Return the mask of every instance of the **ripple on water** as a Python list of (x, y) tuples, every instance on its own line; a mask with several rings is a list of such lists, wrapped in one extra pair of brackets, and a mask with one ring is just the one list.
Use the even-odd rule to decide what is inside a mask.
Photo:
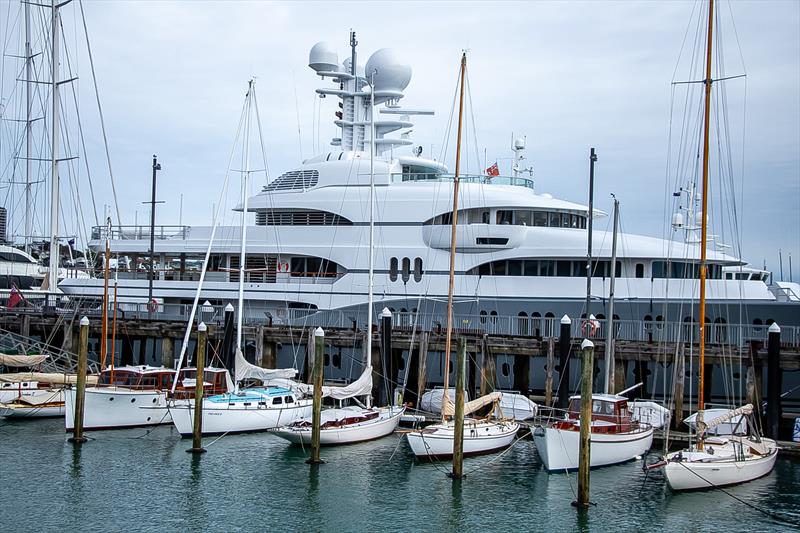
[[(9, 531), (75, 530), (108, 531), (137, 530), (247, 531), (273, 529), (285, 531), (323, 530), (328, 531), (481, 531), (510, 529), (564, 531), (664, 530), (669, 531), (791, 530), (720, 491), (685, 494), (670, 494), (659, 471), (650, 472), (646, 480), (638, 462), (596, 470), (591, 473), (591, 498), (597, 505), (581, 516), (570, 506), (576, 487), (576, 474), (549, 475), (543, 468), (531, 440), (524, 440), (503, 454), (466, 459), (466, 480), (456, 484), (443, 475), (449, 464), (416, 463), (405, 441), (394, 435), (376, 442), (323, 449), (324, 466), (308, 467), (306, 451), (269, 434), (227, 436), (208, 446), (208, 453), (196, 458), (185, 453), (190, 441), (180, 439), (170, 425), (148, 432), (142, 429), (92, 432), (93, 440), (78, 449), (67, 443), (61, 419), (33, 421), (13, 422), (0, 426), (0, 464), (3, 492), (0, 521)], [(754, 505), (800, 520), (800, 472), (797, 463), (780, 457), (771, 476), (727, 490)]]

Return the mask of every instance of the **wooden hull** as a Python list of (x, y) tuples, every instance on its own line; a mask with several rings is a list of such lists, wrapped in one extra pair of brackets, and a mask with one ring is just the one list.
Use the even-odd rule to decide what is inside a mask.
[[(320, 444), (326, 446), (358, 443), (382, 438), (394, 432), (397, 427), (404, 412), (404, 408), (383, 408), (378, 418), (344, 426), (320, 430)], [(294, 444), (311, 445), (311, 428), (282, 427), (272, 432), (278, 436), (285, 439)]]
[[(648, 427), (644, 429), (622, 433), (592, 433), (590, 439), (591, 448), (590, 455), (590, 467), (594, 468), (627, 462), (647, 452), (652, 444), (653, 436), (653, 427)], [(546, 469), (551, 472), (571, 471), (578, 469), (580, 432), (568, 429), (559, 429), (548, 427), (536, 427), (533, 433), (533, 438), (539, 455)]]
[[(520, 427), (517, 422), (493, 422), (465, 420), (463, 436), (463, 450), (465, 456), (478, 455), (492, 453), (507, 447), (513, 442)], [(407, 434), (408, 441), (416, 457), (432, 459), (445, 459), (453, 456), (454, 437), (453, 424), (449, 423), (429, 426), (421, 430), (413, 431)]]

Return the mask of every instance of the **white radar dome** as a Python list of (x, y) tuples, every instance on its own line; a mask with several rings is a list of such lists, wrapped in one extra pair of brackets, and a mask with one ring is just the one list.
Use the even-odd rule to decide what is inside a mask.
[(309, 55), (309, 62), (308, 66), (317, 72), (335, 72), (339, 69), (338, 54), (330, 43), (326, 42), (319, 42), (311, 48)]
[(521, 150), (525, 148), (526, 142), (524, 138), (516, 138), (514, 142), (514, 146), (516, 150)]
[(365, 72), (367, 80), (372, 82), (374, 73), (374, 89), (377, 91), (391, 91), (402, 92), (408, 85), (410, 81), (412, 73), (411, 67), (401, 61), (393, 49), (383, 48), (373, 53), (367, 62)]

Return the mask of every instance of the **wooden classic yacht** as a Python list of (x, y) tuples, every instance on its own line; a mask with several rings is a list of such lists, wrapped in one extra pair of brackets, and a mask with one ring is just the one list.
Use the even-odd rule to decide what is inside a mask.
[[(651, 447), (653, 436), (653, 426), (636, 420), (628, 406), (628, 399), (622, 396), (607, 394), (593, 394), (592, 399), (590, 467), (598, 467), (616, 464), (628, 461), (644, 454)], [(570, 400), (568, 411), (563, 419), (556, 420), (547, 426), (538, 426), (534, 429), (533, 436), (540, 457), (548, 471), (559, 471), (578, 469), (581, 396), (572, 396)]]

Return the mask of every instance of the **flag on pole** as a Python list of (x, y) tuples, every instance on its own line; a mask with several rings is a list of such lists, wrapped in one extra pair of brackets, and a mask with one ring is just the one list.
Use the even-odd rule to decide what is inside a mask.
[(19, 304), (23, 299), (21, 295), (16, 286), (17, 285), (13, 285), (6, 305), (7, 308), (12, 308)]
[(499, 176), (499, 168), (496, 162), (494, 164), (486, 169), (485, 170), (487, 176)]

